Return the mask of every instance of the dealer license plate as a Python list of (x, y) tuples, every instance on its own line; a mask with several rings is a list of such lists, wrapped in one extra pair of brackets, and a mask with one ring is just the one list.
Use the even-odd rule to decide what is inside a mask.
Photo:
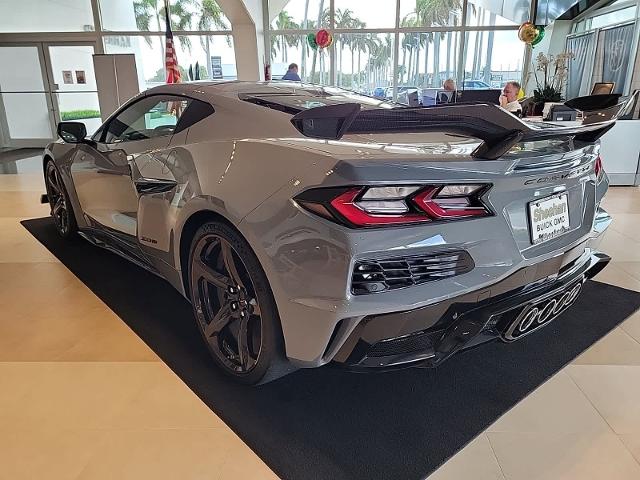
[(570, 228), (568, 206), (568, 196), (566, 192), (529, 203), (529, 215), (531, 238), (533, 244), (538, 244), (549, 240), (559, 236), (567, 232)]

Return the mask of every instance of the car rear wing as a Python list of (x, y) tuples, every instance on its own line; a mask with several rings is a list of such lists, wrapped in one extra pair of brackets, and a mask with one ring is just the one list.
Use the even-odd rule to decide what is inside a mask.
[(398, 133), (439, 132), (481, 139), (482, 143), (471, 153), (474, 158), (490, 160), (498, 159), (518, 143), (570, 137), (577, 141), (593, 143), (614, 126), (615, 118), (606, 122), (567, 127), (540, 123), (539, 125), (523, 121), (500, 107), (492, 104), (459, 104), (425, 107), (411, 107), (362, 109), (360, 103), (347, 103), (323, 106), (301, 111), (292, 117), (291, 122), (299, 132), (308, 137), (321, 139), (336, 140), (347, 134)]

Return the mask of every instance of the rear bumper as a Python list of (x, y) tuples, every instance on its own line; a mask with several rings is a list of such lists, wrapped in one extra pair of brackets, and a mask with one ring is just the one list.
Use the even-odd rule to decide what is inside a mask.
[[(487, 289), (472, 292), (431, 305), (409, 311), (370, 316), (363, 319), (349, 336), (335, 356), (334, 361), (348, 366), (353, 369), (377, 367), (395, 367), (407, 365), (436, 366), (458, 351), (495, 339), (510, 341), (509, 328), (528, 307), (555, 296), (559, 296), (585, 280), (591, 278), (601, 271), (611, 259), (607, 256), (588, 249), (579, 258), (568, 264), (563, 263), (564, 255), (522, 269)], [(402, 324), (400, 332), (397, 327)]]

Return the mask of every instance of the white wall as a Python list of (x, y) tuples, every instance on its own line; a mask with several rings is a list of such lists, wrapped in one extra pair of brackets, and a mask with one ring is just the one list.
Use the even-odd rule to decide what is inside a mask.
[(23, 32), (78, 31), (93, 30), (93, 17), (90, 0), (0, 0), (0, 32)]

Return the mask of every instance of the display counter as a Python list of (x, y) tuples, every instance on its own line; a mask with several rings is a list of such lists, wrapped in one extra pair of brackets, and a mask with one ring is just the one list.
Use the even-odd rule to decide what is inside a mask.
[(611, 185), (640, 185), (640, 120), (619, 120), (612, 129), (601, 138), (601, 156), (604, 168), (610, 180)]

